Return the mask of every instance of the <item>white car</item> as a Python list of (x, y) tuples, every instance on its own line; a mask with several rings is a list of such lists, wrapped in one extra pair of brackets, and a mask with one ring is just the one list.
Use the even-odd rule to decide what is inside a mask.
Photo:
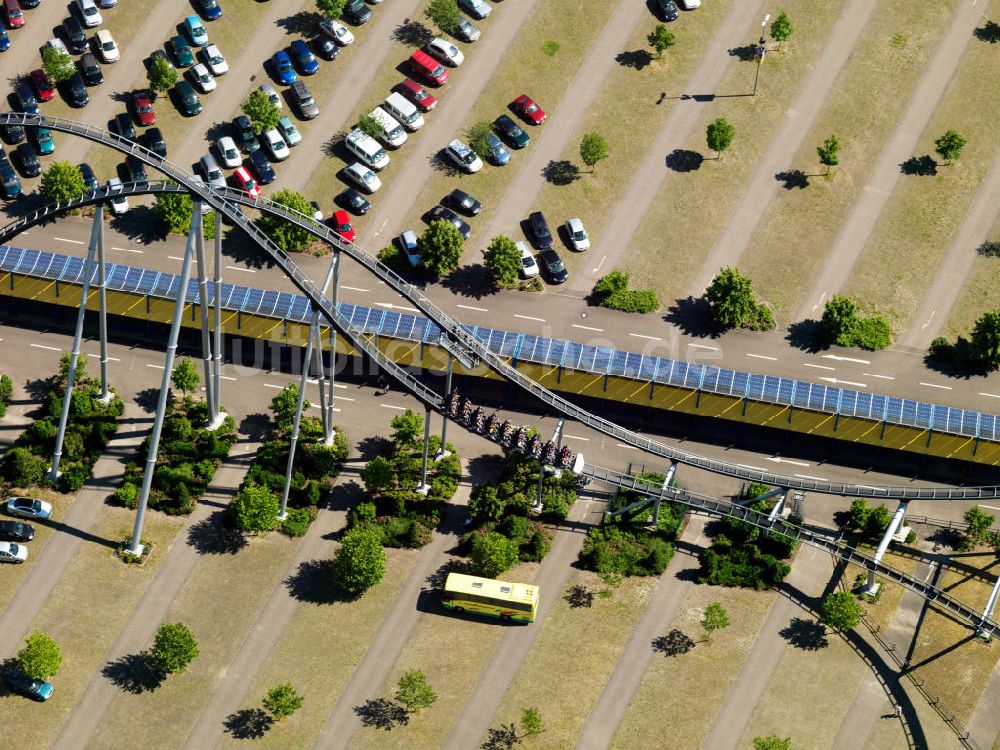
[(337, 45), (344, 46), (350, 45), (354, 40), (354, 35), (347, 27), (335, 20), (330, 18), (324, 18), (319, 25), (324, 34), (334, 41)]
[(93, 0), (76, 0), (76, 5), (82, 20), (83, 24), (86, 28), (92, 28), (101, 25), (103, 19), (97, 6)]
[(565, 228), (571, 244), (575, 251), (586, 251), (590, 246), (590, 241), (580, 218), (573, 218), (566, 221)]
[(240, 167), (242, 163), (241, 156), (233, 138), (229, 136), (222, 136), (216, 143), (216, 150), (222, 162), (226, 168), (233, 169)]
[(429, 53), (440, 61), (453, 67), (457, 67), (461, 65), (464, 60), (464, 55), (455, 45), (439, 37), (429, 42), (427, 46)]
[(269, 99), (279, 110), (279, 111), (283, 109), (283, 103), (274, 86), (270, 83), (264, 83), (258, 87), (260, 91), (267, 95)]
[(205, 65), (198, 63), (188, 70), (188, 74), (191, 80), (201, 93), (208, 93), (215, 90), (217, 85), (213, 75), (209, 71)]
[(521, 272), (522, 277), (526, 279), (537, 277), (540, 271), (536, 261), (531, 251), (526, 242), (518, 240), (515, 244), (520, 253), (522, 267)]
[(697, 8), (701, 6), (701, 0), (677, 0), (683, 9), (688, 10), (692, 10)]
[(95, 36), (95, 45), (103, 62), (108, 63), (112, 63), (117, 62), (120, 58), (120, 50), (111, 33), (106, 29), (101, 29)]
[(5, 542), (0, 542), (0, 562), (17, 563), (22, 563), (28, 559), (28, 549), (25, 545)]
[(199, 50), (199, 56), (210, 71), (212, 75), (217, 77), (226, 74), (229, 70), (228, 64), (217, 45), (211, 44)]
[(291, 147), (299, 144), (302, 140), (301, 134), (288, 116), (282, 116), (279, 120), (277, 128), (285, 142)]
[(359, 162), (354, 162), (344, 169), (344, 177), (354, 184), (364, 192), (370, 194), (375, 192), (381, 188), (381, 181), (371, 169)]
[(261, 141), (272, 158), (272, 161), (282, 161), (288, 158), (290, 154), (288, 146), (277, 129), (270, 129), (261, 134)]
[(491, 11), (491, 7), (483, 0), (459, 0), (459, 6), (475, 18), (481, 20), (487, 17)]
[(27, 497), (12, 497), (7, 499), (6, 504), (6, 511), (9, 515), (34, 519), (47, 519), (51, 516), (52, 510), (52, 505), (45, 501), (39, 499)]
[(447, 155), (459, 168), (468, 173), (475, 173), (481, 170), (483, 166), (483, 162), (470, 147), (461, 141), (456, 139), (449, 143), (445, 150)]
[(201, 157), (199, 164), (202, 174), (205, 180), (210, 187), (218, 189), (223, 189), (227, 186), (225, 176), (211, 152)]
[(409, 264), (415, 268), (420, 266), (422, 262), (422, 255), (417, 249), (417, 237), (415, 232), (411, 230), (406, 230), (399, 235), (394, 240), (397, 246), (406, 257)]
[(126, 196), (113, 194), (122, 190), (122, 183), (120, 179), (116, 177), (109, 180), (107, 184), (107, 188), (112, 194), (110, 203), (112, 213), (116, 215), (122, 215), (129, 211), (129, 204)]

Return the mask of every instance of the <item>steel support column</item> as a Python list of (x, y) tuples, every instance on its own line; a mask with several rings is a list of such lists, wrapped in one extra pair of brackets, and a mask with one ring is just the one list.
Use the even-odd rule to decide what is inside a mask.
[(217, 411), (215, 418), (221, 422), (223, 418), (221, 399), (222, 332), (221, 300), (222, 258), (222, 229), (221, 214), (215, 210), (214, 265), (213, 289), (214, 303), (214, 344), (213, 351), (214, 361), (212, 386), (215, 393), (215, 404)]
[[(880, 563), (889, 545), (901, 524), (908, 505), (908, 501), (902, 501), (897, 508), (875, 553), (874, 560), (876, 566)], [(876, 578), (876, 569), (869, 570), (868, 580), (862, 590), (866, 594), (873, 595), (878, 591), (879, 585)]]
[(314, 337), (313, 364), (316, 374), (319, 393), (321, 422), (324, 437), (331, 434), (332, 425), (328, 422), (329, 414), (327, 409), (326, 378), (323, 358), (321, 333), (317, 316), (317, 324), (309, 334)]
[(654, 529), (658, 527), (660, 506), (663, 493), (670, 487), (677, 469), (677, 462), (671, 462), (668, 468), (663, 482), (661, 486), (661, 493), (656, 497), (654, 507), (652, 521), (652, 525)]
[[(993, 588), (983, 611), (982, 622), (985, 622), (993, 618), (993, 614), (1000, 590), (1000, 578), (998, 578)], [(976, 632), (980, 637), (987, 640), (991, 637), (989, 632), (981, 628)]]
[(314, 340), (317, 336), (319, 313), (318, 309), (314, 307), (305, 355), (302, 364), (302, 369), (299, 386), (299, 391), (296, 410), (289, 447), (289, 452), (284, 483), (279, 512), (278, 519), (283, 521), (287, 516), (287, 505), (293, 469), (294, 460), (301, 418), (304, 402), (310, 362)]
[(427, 481), (428, 458), (430, 434), (430, 422), (431, 410), (429, 406), (425, 406), (424, 425), (424, 432), (422, 458), (421, 483), (415, 490), (419, 495), (428, 495), (430, 487)]
[[(442, 410), (442, 422), (441, 443), (438, 451), (435, 457), (435, 461), (441, 460), (450, 454), (446, 446), (446, 441), (448, 421), (447, 411)], [(453, 356), (449, 351), (448, 355), (445, 386), (444, 393), (445, 399), (450, 398), (452, 390), (453, 364)]]
[(95, 207), (94, 223), (98, 233), (97, 248), (98, 266), (99, 303), (100, 370), (101, 374), (101, 392), (100, 401), (105, 404), (109, 403), (112, 398), (108, 382), (108, 346), (106, 311), (107, 307), (106, 300), (107, 281), (105, 263), (105, 251), (103, 217), (104, 213), (104, 203), (98, 203)]
[[(196, 261), (198, 269), (199, 304), (201, 324), (201, 344), (204, 373), (208, 423), (207, 428), (211, 430), (217, 428), (221, 422), (218, 418), (218, 411), (215, 399), (215, 390), (213, 366), (213, 356), (209, 323), (207, 267), (204, 243), (203, 221), (199, 220), (195, 232), (195, 241)], [(201, 201), (193, 201), (193, 216), (201, 218), (202, 205)]]

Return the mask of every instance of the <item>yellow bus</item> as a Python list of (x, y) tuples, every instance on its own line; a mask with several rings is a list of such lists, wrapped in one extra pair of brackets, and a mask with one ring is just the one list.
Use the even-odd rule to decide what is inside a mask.
[(461, 574), (452, 572), (448, 574), (442, 594), (442, 603), (445, 608), (460, 612), (468, 612), (480, 615), (498, 618), (502, 620), (529, 623), (534, 621), (539, 597), (538, 587), (530, 584), (513, 583)]

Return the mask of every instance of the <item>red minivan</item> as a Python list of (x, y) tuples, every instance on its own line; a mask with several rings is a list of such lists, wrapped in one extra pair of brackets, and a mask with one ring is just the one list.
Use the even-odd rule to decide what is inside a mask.
[(426, 79), (438, 85), (443, 85), (448, 81), (449, 75), (448, 71), (435, 59), (428, 54), (421, 50), (416, 50), (410, 58), (411, 65), (416, 72)]

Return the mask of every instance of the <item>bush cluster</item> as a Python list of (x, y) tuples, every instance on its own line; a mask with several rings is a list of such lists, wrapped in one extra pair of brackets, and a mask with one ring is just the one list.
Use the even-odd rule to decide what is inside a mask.
[(874, 540), (881, 539), (889, 525), (891, 521), (891, 515), (884, 503), (876, 507), (869, 506), (865, 500), (858, 498), (853, 501), (849, 509), (848, 523), (851, 529), (858, 531), (865, 537)]
[(659, 308), (659, 301), (655, 291), (651, 289), (628, 289), (630, 275), (614, 270), (599, 279), (595, 285), (592, 292), (595, 303), (599, 306), (627, 312), (650, 313)]
[(827, 342), (847, 347), (855, 347), (873, 351), (887, 348), (892, 342), (892, 328), (882, 315), (864, 315), (859, 313), (856, 303), (848, 297), (835, 295), (826, 303), (821, 323), (823, 336)]
[(757, 331), (774, 329), (775, 325), (772, 310), (766, 305), (758, 302), (753, 292), (751, 280), (734, 268), (727, 267), (721, 270), (714, 278), (704, 294), (704, 298), (709, 305), (711, 319), (717, 325), (723, 328), (746, 328)]
[(12, 382), (9, 376), (0, 373), (0, 419), (6, 415), (7, 408), (11, 402), (13, 393)]

